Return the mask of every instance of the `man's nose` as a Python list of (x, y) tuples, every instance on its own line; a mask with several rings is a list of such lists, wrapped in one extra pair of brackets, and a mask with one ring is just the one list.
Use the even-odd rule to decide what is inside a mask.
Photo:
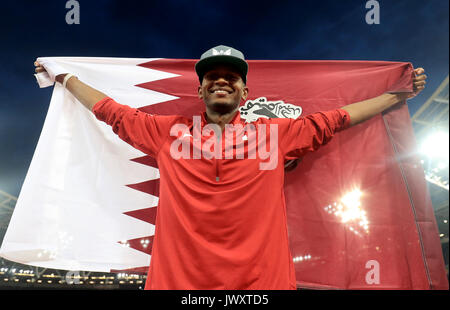
[(229, 81), (224, 77), (219, 77), (215, 80), (215, 84), (221, 85), (225, 85), (229, 84)]

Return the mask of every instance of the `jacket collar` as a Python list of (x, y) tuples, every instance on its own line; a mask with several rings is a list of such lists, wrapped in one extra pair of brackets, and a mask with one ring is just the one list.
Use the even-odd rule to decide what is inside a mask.
[[(234, 116), (228, 124), (234, 124), (232, 125), (244, 123), (240, 116), (240, 112), (238, 109)], [(201, 113), (201, 129), (207, 125), (208, 124), (206, 111)], [(189, 126), (188, 125), (189, 129), (192, 135), (193, 132), (194, 124), (193, 118)]]
[[(234, 116), (228, 124), (238, 124), (242, 122), (240, 115), (240, 112), (238, 108)], [(204, 113), (201, 113), (201, 124), (203, 128), (207, 123), (208, 125), (207, 116), (206, 112), (202, 112)]]

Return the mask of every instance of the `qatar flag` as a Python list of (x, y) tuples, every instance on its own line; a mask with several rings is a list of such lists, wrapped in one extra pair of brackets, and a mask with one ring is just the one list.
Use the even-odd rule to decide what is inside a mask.
[[(328, 289), (448, 289), (439, 236), (422, 166), (415, 152), (416, 147), (407, 105), (402, 102), (386, 112), (337, 134), (329, 144), (295, 162), (287, 162), (285, 185), (289, 239), (295, 267), (298, 287)], [(146, 272), (150, 262), (159, 189), (159, 170), (155, 160), (119, 139), (105, 123), (100, 122), (67, 91), (59, 84), (55, 84), (44, 126), (0, 251), (1, 257), (24, 264), (65, 270)], [(389, 92), (411, 92), (413, 68), (410, 63), (377, 61), (249, 61), (248, 79), (249, 97), (240, 110), (241, 116), (250, 121), (259, 117), (299, 117), (319, 111), (331, 110)], [(206, 109), (196, 93), (199, 82), (194, 70), (195, 59), (160, 59), (61, 57), (46, 58), (73, 73), (81, 80), (123, 104), (154, 114), (194, 116)]]

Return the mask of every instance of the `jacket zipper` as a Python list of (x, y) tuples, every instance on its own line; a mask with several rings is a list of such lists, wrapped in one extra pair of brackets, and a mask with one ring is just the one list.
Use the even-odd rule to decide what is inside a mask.
[(220, 181), (220, 177), (219, 164), (220, 164), (219, 159), (215, 159), (216, 171), (216, 182), (219, 182)]
[[(220, 170), (221, 160), (216, 158), (215, 157), (216, 175), (216, 182), (220, 182)], [(220, 151), (222, 156), (223, 156), (224, 148), (224, 132), (222, 132), (221, 136), (218, 137), (218, 142), (222, 141), (221, 145), (221, 149)]]

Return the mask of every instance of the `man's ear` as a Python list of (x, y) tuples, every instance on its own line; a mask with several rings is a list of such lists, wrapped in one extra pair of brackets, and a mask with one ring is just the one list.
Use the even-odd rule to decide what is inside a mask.
[(246, 100), (248, 96), (249, 91), (248, 87), (244, 86), (243, 91), (242, 98), (241, 96), (242, 100)]
[(199, 86), (198, 87), (198, 95), (199, 99), (203, 99), (203, 97), (201, 85)]

